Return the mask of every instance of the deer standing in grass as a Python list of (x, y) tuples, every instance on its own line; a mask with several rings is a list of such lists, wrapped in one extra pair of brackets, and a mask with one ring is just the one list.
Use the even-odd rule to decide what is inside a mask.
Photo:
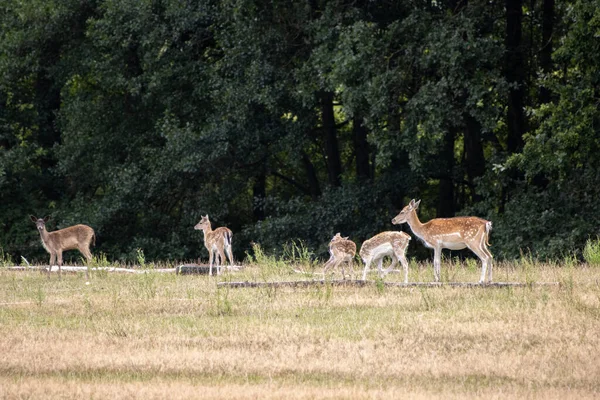
[(229, 259), (230, 265), (233, 265), (233, 259), (231, 246), (232, 242), (232, 231), (225, 227), (220, 227), (214, 230), (212, 230), (210, 221), (208, 215), (202, 217), (200, 221), (194, 227), (195, 230), (202, 230), (204, 234), (204, 243), (209, 253), (209, 275), (212, 275), (212, 269), (215, 258), (215, 250), (219, 259), (217, 265), (217, 275), (221, 274), (220, 266), (225, 262), (225, 251)]
[(415, 235), (428, 247), (434, 249), (434, 273), (435, 281), (440, 281), (441, 253), (443, 248), (458, 250), (469, 248), (482, 261), (482, 270), (479, 283), (485, 283), (487, 273), (487, 282), (492, 282), (492, 255), (488, 249), (489, 243), (489, 235), (492, 228), (492, 222), (476, 217), (464, 217), (442, 218), (433, 219), (425, 223), (419, 221), (416, 211), (420, 203), (413, 199), (391, 222), (396, 225), (404, 223), (408, 224)]
[(341, 237), (340, 233), (337, 233), (331, 240), (329, 246), (330, 258), (326, 263), (323, 272), (324, 277), (328, 269), (332, 267), (335, 268), (340, 265), (342, 266), (342, 274), (344, 280), (345, 278), (345, 274), (344, 265), (346, 262), (352, 271), (352, 261), (356, 253), (356, 244), (347, 237)]
[[(63, 251), (78, 249), (87, 260), (88, 266), (92, 259), (92, 254), (90, 250), (90, 245), (95, 245), (95, 234), (93, 229), (89, 226), (80, 224), (51, 232), (48, 232), (45, 225), (50, 217), (38, 218), (30, 215), (30, 219), (35, 223), (40, 235), (43, 246), (50, 255), (50, 264), (48, 270), (48, 278), (50, 278), (50, 272), (52, 267), (58, 258), (59, 278), (61, 278), (61, 270), (63, 259), (62, 255)], [(86, 280), (89, 280), (89, 274), (86, 268)]]
[[(406, 257), (406, 251), (410, 241), (410, 236), (404, 232), (389, 231), (380, 233), (369, 239), (362, 244), (359, 254), (365, 264), (362, 280), (366, 280), (366, 275), (372, 262), (378, 262), (378, 268), (381, 278), (391, 271), (400, 261), (404, 269), (404, 282), (408, 284), (408, 263)], [(382, 270), (383, 257), (388, 256), (392, 259), (392, 263), (388, 269)]]

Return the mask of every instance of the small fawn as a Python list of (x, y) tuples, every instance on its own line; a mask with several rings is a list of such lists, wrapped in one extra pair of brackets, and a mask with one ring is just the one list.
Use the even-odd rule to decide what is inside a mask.
[(210, 221), (208, 215), (200, 217), (202, 218), (194, 227), (195, 230), (202, 230), (204, 234), (204, 243), (209, 253), (209, 265), (210, 263), (209, 273), (212, 277), (212, 269), (215, 258), (215, 251), (217, 252), (217, 256), (219, 259), (217, 263), (217, 275), (221, 274), (220, 266), (225, 262), (225, 251), (229, 259), (230, 265), (233, 265), (233, 259), (231, 246), (232, 244), (232, 231), (225, 227), (220, 227), (212, 230)]
[[(404, 232), (394, 231), (386, 231), (378, 234), (364, 242), (361, 247), (359, 254), (365, 264), (362, 280), (366, 280), (366, 275), (372, 262), (378, 262), (378, 268), (380, 276), (383, 277), (392, 270), (397, 264), (399, 259), (404, 268), (404, 282), (408, 284), (408, 263), (405, 254), (410, 241), (410, 236)], [(392, 260), (390, 267), (384, 271), (382, 269), (382, 264), (384, 256), (389, 256)]]
[[(63, 259), (62, 255), (63, 251), (78, 249), (88, 262), (88, 268), (92, 258), (92, 254), (90, 250), (90, 245), (95, 245), (95, 231), (89, 226), (80, 224), (51, 232), (48, 232), (45, 225), (50, 217), (38, 218), (34, 216), (30, 216), (31, 221), (35, 223), (40, 234), (43, 246), (50, 255), (50, 261), (48, 271), (48, 278), (50, 278), (50, 270), (58, 258), (59, 278), (61, 278), (61, 270)], [(86, 268), (86, 280), (89, 280), (89, 274)]]
[(324, 278), (328, 269), (332, 267), (336, 268), (338, 265), (342, 265), (342, 274), (344, 280), (345, 278), (344, 262), (345, 264), (346, 262), (352, 271), (352, 261), (356, 253), (356, 244), (347, 237), (341, 237), (340, 233), (338, 233), (331, 239), (329, 247), (330, 258), (325, 264), (323, 272)]

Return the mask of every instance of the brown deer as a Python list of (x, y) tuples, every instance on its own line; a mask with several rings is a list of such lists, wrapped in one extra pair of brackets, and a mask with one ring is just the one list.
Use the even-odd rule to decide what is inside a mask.
[(330, 258), (326, 263), (323, 272), (324, 277), (328, 269), (332, 267), (335, 268), (340, 265), (342, 266), (342, 274), (344, 280), (345, 278), (344, 262), (345, 264), (346, 262), (352, 271), (352, 262), (356, 252), (356, 244), (347, 237), (341, 237), (340, 233), (337, 233), (331, 240), (329, 246)]
[(225, 258), (224, 249), (229, 259), (230, 265), (233, 265), (233, 259), (231, 246), (232, 244), (232, 231), (225, 227), (220, 227), (212, 231), (211, 224), (208, 215), (205, 216), (202, 216), (201, 220), (194, 226), (194, 230), (202, 230), (204, 234), (204, 243), (209, 253), (209, 262), (210, 266), (209, 271), (209, 275), (212, 275), (212, 269), (215, 258), (215, 250), (217, 253), (218, 260), (217, 265), (217, 275), (221, 274), (220, 266), (224, 264)]
[(482, 261), (482, 270), (479, 283), (485, 283), (487, 273), (487, 281), (492, 282), (492, 255), (488, 249), (489, 243), (489, 235), (492, 228), (492, 222), (476, 217), (464, 217), (442, 218), (433, 219), (425, 223), (419, 221), (416, 211), (420, 203), (413, 199), (391, 222), (396, 225), (404, 223), (408, 224), (415, 235), (428, 247), (434, 249), (434, 275), (435, 281), (440, 281), (441, 253), (443, 248), (458, 250), (469, 248)]
[[(95, 245), (95, 231), (89, 226), (80, 224), (51, 232), (48, 232), (45, 225), (50, 217), (40, 218), (30, 216), (30, 218), (36, 225), (41, 237), (42, 245), (50, 255), (50, 264), (48, 270), (48, 278), (50, 278), (50, 272), (52, 267), (58, 258), (59, 278), (61, 278), (61, 270), (63, 259), (62, 255), (63, 251), (78, 249), (88, 262), (88, 268), (92, 258), (92, 254), (90, 250), (90, 245)], [(86, 280), (89, 280), (89, 274), (86, 268)]]
[[(366, 280), (366, 275), (372, 262), (378, 262), (378, 267), (379, 273), (381, 278), (394, 269), (399, 260), (404, 268), (404, 282), (408, 284), (408, 263), (406, 257), (406, 251), (410, 241), (410, 236), (404, 232), (389, 231), (380, 233), (365, 241), (362, 245), (359, 254), (365, 264), (362, 280)], [(388, 255), (392, 260), (392, 264), (384, 271), (382, 268), (383, 258)]]

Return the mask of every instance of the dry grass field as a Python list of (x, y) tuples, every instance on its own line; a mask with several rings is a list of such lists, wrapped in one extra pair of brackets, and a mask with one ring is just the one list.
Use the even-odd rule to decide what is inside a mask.
[[(302, 275), (276, 265), (248, 264), (243, 271), (215, 278), (154, 273), (128, 274), (92, 273), (92, 283), (86, 286), (83, 274), (66, 274), (60, 282), (55, 273), (50, 280), (36, 272), (15, 272), (0, 268), (0, 397), (8, 399), (135, 398), (154, 399), (215, 398), (266, 399), (347, 398), (357, 399), (400, 398), (599, 398), (600, 390), (600, 269), (572, 263), (562, 265), (544, 264), (525, 259), (520, 262), (496, 266), (494, 280), (529, 283), (526, 287), (387, 287), (377, 283), (375, 273), (368, 276), (376, 282), (364, 287), (321, 285), (305, 288), (231, 288), (216, 285), (220, 281), (266, 281), (323, 278), (317, 274)], [(480, 274), (475, 262), (460, 263), (446, 260), (442, 267), (444, 281), (476, 282)], [(432, 281), (431, 264), (411, 264), (410, 281)], [(386, 281), (400, 281), (403, 274), (387, 275)], [(560, 282), (555, 286), (537, 286), (535, 282)]]

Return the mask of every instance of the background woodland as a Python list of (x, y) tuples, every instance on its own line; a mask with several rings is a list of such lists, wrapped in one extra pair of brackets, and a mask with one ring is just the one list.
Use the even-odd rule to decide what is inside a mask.
[[(209, 214), (214, 226), (227, 226), (234, 231), (233, 248), (239, 260), (254, 241), (270, 252), (281, 252), (285, 243), (300, 240), (319, 257), (325, 254), (329, 239), (338, 231), (359, 243), (378, 232), (395, 229), (390, 221), (411, 198), (421, 199), (420, 220), (471, 214), (494, 221), (490, 248), (496, 259), (512, 259), (524, 252), (546, 259), (580, 254), (587, 239), (598, 236), (600, 216), (600, 0), (464, 0), (359, 1), (163, 0), (4, 0), (0, 6), (0, 250), (14, 259), (48, 260), (30, 216), (51, 215), (50, 230), (84, 222), (96, 230), (98, 251), (115, 260), (133, 261), (141, 248), (148, 260), (183, 260), (206, 256), (201, 233), (192, 229), (202, 214)], [(410, 244), (409, 257), (431, 256), (422, 245)]]

